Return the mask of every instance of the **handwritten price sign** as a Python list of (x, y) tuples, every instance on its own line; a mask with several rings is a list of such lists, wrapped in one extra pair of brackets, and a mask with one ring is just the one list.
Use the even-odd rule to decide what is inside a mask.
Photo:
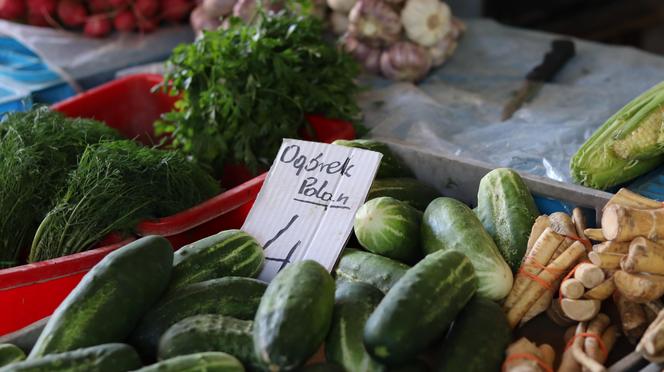
[(377, 170), (382, 155), (376, 152), (348, 147), (289, 139), (285, 139), (254, 205), (241, 229), (256, 238), (265, 248), (266, 264), (259, 278), (268, 281), (289, 263), (308, 259), (315, 260), (331, 271), (351, 231), (355, 214), (364, 201)]

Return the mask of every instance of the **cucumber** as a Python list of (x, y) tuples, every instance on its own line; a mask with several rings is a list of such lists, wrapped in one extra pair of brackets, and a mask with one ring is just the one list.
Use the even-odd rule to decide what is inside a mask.
[(396, 156), (386, 144), (377, 141), (364, 139), (357, 139), (353, 140), (335, 140), (332, 144), (380, 152), (383, 156), (380, 163), (376, 176), (376, 178), (411, 177), (412, 177), (413, 173), (403, 161)]
[(243, 320), (218, 314), (206, 314), (187, 318), (173, 325), (160, 339), (158, 356), (160, 360), (171, 358), (182, 355), (211, 351), (225, 352), (237, 357), (245, 366), (251, 366), (256, 370), (261, 369), (254, 352), (252, 334), (253, 320)]
[(493, 300), (500, 300), (508, 294), (512, 286), (513, 278), (512, 271), (503, 258), (490, 235), (486, 231), (477, 217), (466, 205), (461, 202), (451, 198), (442, 197), (434, 200), (424, 212), (422, 227), (422, 246), (426, 254), (442, 250), (458, 251), (465, 254), (473, 264), (478, 280), (478, 294)]
[(156, 355), (160, 337), (174, 324), (188, 317), (203, 314), (220, 314), (246, 320), (252, 319), (255, 314), (267, 284), (255, 279), (235, 277), (224, 277), (190, 285), (171, 292), (156, 304), (142, 319), (130, 337), (130, 343), (136, 347), (141, 355), (147, 359), (154, 359)]
[(243, 231), (237, 230), (228, 230), (192, 243), (183, 247), (176, 252), (174, 256), (172, 277), (169, 290), (173, 290), (190, 284), (228, 276), (255, 277), (260, 273), (264, 262), (263, 249), (255, 239)]
[(225, 372), (244, 372), (245, 370), (242, 364), (236, 358), (229, 354), (221, 352), (203, 352), (194, 354), (180, 356), (165, 360), (142, 368), (134, 372)]
[(332, 325), (325, 344), (326, 360), (339, 364), (349, 371), (378, 372), (385, 372), (385, 367), (370, 356), (363, 345), (363, 330), (366, 321), (383, 297), (382, 292), (370, 285), (362, 283), (340, 283), (335, 292), (335, 301)]
[(342, 367), (336, 364), (327, 362), (325, 363), (320, 363), (308, 365), (301, 368), (296, 371), (300, 372), (349, 372)]
[(304, 364), (310, 356), (314, 354), (322, 343), (330, 327), (334, 303), (334, 281), (324, 267), (315, 261), (307, 260), (290, 264), (275, 277), (268, 287), (262, 299), (254, 320), (253, 336), (254, 348), (261, 362), (271, 371), (285, 371), (292, 370)]
[(173, 250), (168, 240), (159, 236), (148, 236), (135, 241), (110, 253), (90, 270), (75, 288), (58, 307), (50, 318), (28, 357), (32, 359), (48, 354), (68, 351), (99, 344), (124, 341), (141, 318), (158, 299), (165, 290), (171, 274), (173, 255)]
[(449, 371), (483, 372), (488, 371), (499, 371), (503, 360), (505, 351), (511, 340), (511, 331), (504, 313), (500, 306), (495, 302), (481, 297), (475, 296), (466, 306), (454, 322), (450, 331), (447, 335), (440, 351), (436, 371), (444, 372)]
[(355, 216), (354, 223), (354, 232), (361, 246), (369, 251), (377, 254), (407, 263), (414, 262), (422, 256), (419, 243), (419, 235), (422, 212), (412, 207), (406, 203), (390, 197), (380, 197), (368, 201), (360, 207)]
[(438, 251), (427, 256), (409, 270), (388, 292), (368, 319), (364, 328), (364, 344), (370, 354), (386, 364), (400, 365), (412, 360), (435, 340), (442, 335), (459, 312), (472, 297), (477, 287), (477, 281), (472, 264), (466, 256), (458, 252), (450, 251)]
[(410, 267), (402, 263), (379, 255), (350, 248), (347, 248), (343, 250), (335, 271), (337, 281), (361, 282), (372, 285), (384, 293), (387, 293), (392, 286), (403, 276)]
[(0, 367), (4, 366), (24, 360), (26, 356), (23, 350), (12, 344), (0, 344)]
[(479, 183), (477, 214), (484, 227), (495, 242), (499, 250), (514, 273), (518, 270), (527, 247), (527, 242), (533, 223), (540, 213), (531, 194), (526, 185), (518, 173), (511, 169), (503, 168), (497, 168), (485, 175)]
[(367, 200), (374, 199), (380, 197), (388, 196), (407, 203), (420, 211), (424, 211), (431, 201), (440, 196), (440, 194), (436, 189), (413, 178), (388, 178), (384, 179), (375, 179), (368, 193)]
[(110, 343), (75, 350), (62, 353), (56, 353), (37, 358), (27, 360), (0, 368), (0, 372), (119, 372), (132, 371), (141, 367), (141, 362), (139, 357), (135, 350), (129, 345), (117, 343)]

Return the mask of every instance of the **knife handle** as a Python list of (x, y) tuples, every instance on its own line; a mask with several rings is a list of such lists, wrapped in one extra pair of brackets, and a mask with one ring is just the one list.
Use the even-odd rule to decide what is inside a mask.
[(541, 82), (550, 82), (558, 71), (565, 65), (565, 63), (575, 55), (575, 46), (573, 41), (565, 39), (559, 39), (552, 41), (552, 48), (544, 57), (543, 61), (526, 75), (526, 80)]

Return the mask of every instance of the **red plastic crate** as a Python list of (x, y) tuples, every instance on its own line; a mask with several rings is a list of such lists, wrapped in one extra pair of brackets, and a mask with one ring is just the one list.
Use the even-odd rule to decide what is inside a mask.
[[(85, 273), (107, 254), (135, 239), (129, 238), (121, 241), (116, 237), (109, 237), (104, 246), (77, 254), (0, 271), (0, 335), (19, 329), (50, 314), (77, 284)], [(146, 144), (155, 143), (152, 124), (163, 113), (171, 110), (176, 99), (162, 93), (151, 93), (151, 89), (163, 80), (160, 75), (141, 74), (127, 77), (101, 86), (57, 104), (53, 108), (71, 117), (83, 117), (97, 119), (118, 130), (123, 136), (136, 139)], [(241, 227), (264, 181), (266, 173), (252, 179), (248, 170), (238, 166), (232, 166), (224, 170), (224, 185), (234, 187), (203, 203), (169, 217), (141, 222), (135, 231), (140, 235), (154, 234), (166, 236), (176, 249), (184, 245), (223, 230)], [(354, 128), (348, 123), (309, 115), (308, 119), (319, 141), (328, 143), (338, 139), (351, 139), (355, 137)]]

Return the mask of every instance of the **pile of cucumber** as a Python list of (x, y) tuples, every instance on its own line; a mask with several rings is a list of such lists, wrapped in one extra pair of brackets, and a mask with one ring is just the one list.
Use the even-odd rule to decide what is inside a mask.
[(109, 254), (89, 272), (53, 314), (30, 350), (22, 350), (12, 345), (0, 345), (0, 371), (315, 371), (380, 372), (413, 371), (499, 371), (511, 334), (504, 314), (497, 301), (506, 296), (512, 285), (513, 272), (523, 256), (530, 228), (538, 212), (523, 181), (512, 170), (498, 169), (488, 174), (482, 181), (475, 211), (457, 200), (441, 197), (434, 189), (414, 179), (409, 169), (384, 145), (373, 141), (357, 140), (338, 144), (380, 151), (385, 154), (367, 202), (357, 213), (354, 228), (357, 241), (363, 249), (345, 248), (332, 275), (314, 261), (299, 261), (284, 268), (269, 285), (256, 279), (264, 263), (263, 249), (254, 238), (239, 230), (228, 230), (173, 251), (169, 241), (159, 236), (144, 237)]

